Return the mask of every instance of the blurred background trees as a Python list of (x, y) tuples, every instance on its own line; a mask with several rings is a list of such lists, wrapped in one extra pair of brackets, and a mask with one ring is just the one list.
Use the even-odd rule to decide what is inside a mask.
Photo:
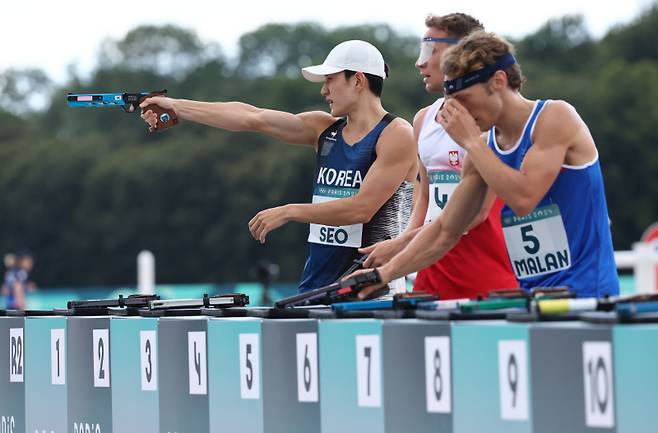
[[(72, 67), (68, 82), (58, 86), (42, 70), (0, 70), (0, 251), (6, 252), (18, 245), (28, 245), (36, 252), (38, 263), (34, 277), (43, 286), (125, 284), (134, 280), (136, 254), (142, 249), (151, 249), (157, 258), (159, 281), (170, 283), (221, 282), (251, 279), (249, 272), (261, 259), (281, 264), (281, 280), (295, 281), (301, 272), (306, 254), (307, 226), (291, 223), (270, 234), (266, 245), (260, 245), (248, 234), (247, 223), (258, 210), (287, 203), (310, 201), (315, 156), (311, 150), (287, 146), (257, 134), (235, 134), (188, 123), (164, 134), (149, 134), (137, 114), (127, 115), (119, 109), (69, 109), (65, 103), (66, 91), (108, 92), (168, 89), (170, 96), (204, 100), (239, 100), (259, 106), (297, 112), (326, 108), (318, 85), (303, 80), (298, 68), (322, 61), (330, 49), (340, 41), (357, 38), (371, 41), (381, 49), (392, 71), (383, 94), (384, 107), (410, 121), (417, 109), (432, 102), (433, 97), (426, 94), (415, 67), (419, 35), (401, 35), (385, 24), (327, 30), (317, 23), (269, 24), (240, 38), (238, 55), (229, 59), (218, 45), (202, 43), (192, 28), (141, 26), (129, 32), (122, 40), (105, 40), (100, 47), (97, 68), (83, 78)], [(530, 98), (566, 99), (576, 107), (589, 126), (598, 146), (605, 178), (615, 249), (627, 249), (658, 216), (658, 151), (658, 44), (658, 8), (654, 6), (628, 25), (616, 27), (600, 40), (593, 39), (578, 15), (551, 20), (534, 33), (514, 42), (528, 81), (523, 93)]]

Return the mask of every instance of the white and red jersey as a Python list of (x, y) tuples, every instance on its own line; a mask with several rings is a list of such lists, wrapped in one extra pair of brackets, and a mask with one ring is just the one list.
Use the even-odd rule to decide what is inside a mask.
[[(413, 289), (439, 294), (441, 299), (472, 298), (486, 294), (489, 290), (517, 287), (517, 282), (513, 275), (505, 247), (500, 219), (501, 199), (496, 199), (487, 219), (462, 236), (458, 244), (437, 262), (419, 272)], [(461, 179), (461, 173), (466, 152), (448, 134), (436, 120), (437, 115), (443, 103), (443, 98), (439, 98), (426, 112), (418, 139), (418, 150), (420, 159), (427, 170), (429, 181), (429, 197), (428, 208), (425, 220), (426, 224), (439, 217), (448, 201)]]

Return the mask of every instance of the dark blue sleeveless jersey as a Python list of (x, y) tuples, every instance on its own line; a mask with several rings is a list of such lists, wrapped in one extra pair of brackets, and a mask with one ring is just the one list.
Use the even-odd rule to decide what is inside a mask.
[[(580, 297), (600, 297), (606, 295), (615, 295), (619, 293), (619, 282), (616, 269), (604, 188), (598, 157), (584, 166), (563, 165), (558, 177), (530, 215), (518, 218), (507, 205), (502, 208), (501, 219), (505, 239), (513, 270), (521, 286), (526, 289), (541, 286), (569, 286)], [(520, 169), (524, 157), (532, 145), (531, 136), (537, 117), (547, 102), (538, 100), (517, 145), (508, 150), (501, 150), (495, 140), (495, 127), (490, 130), (488, 144), (502, 162), (515, 169)]]
[[(382, 131), (396, 117), (388, 113), (363, 139), (349, 146), (344, 140), (342, 132), (346, 124), (345, 118), (337, 121), (321, 134), (319, 138), (314, 184), (313, 202), (316, 203), (349, 197), (358, 193), (361, 184), (376, 157), (375, 147)], [(359, 224), (337, 227), (311, 224), (308, 239), (309, 244), (308, 256), (299, 286), (300, 292), (316, 289), (333, 283), (338, 279), (359, 255), (356, 248), (369, 245), (379, 240), (369, 239), (370, 224)]]

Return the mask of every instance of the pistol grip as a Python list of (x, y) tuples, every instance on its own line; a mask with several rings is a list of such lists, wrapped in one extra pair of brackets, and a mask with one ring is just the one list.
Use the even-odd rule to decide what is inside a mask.
[[(175, 112), (172, 110), (163, 109), (163, 108), (155, 104), (149, 104), (141, 110), (144, 112), (151, 111), (155, 113), (157, 117), (157, 122), (154, 128), (153, 126), (153, 131), (160, 132), (170, 128), (178, 124), (179, 122), (178, 118)], [(140, 99), (139, 104), (148, 97), (157, 96), (156, 94), (151, 94), (147, 96)]]

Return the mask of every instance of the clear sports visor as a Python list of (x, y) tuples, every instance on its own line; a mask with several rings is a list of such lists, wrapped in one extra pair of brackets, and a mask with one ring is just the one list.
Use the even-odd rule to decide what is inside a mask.
[(434, 52), (434, 46), (436, 42), (442, 42), (450, 44), (455, 44), (459, 42), (460, 38), (444, 37), (425, 37), (421, 39), (420, 46), (420, 51), (419, 56), (416, 62), (417, 65), (423, 65), (430, 59)]

